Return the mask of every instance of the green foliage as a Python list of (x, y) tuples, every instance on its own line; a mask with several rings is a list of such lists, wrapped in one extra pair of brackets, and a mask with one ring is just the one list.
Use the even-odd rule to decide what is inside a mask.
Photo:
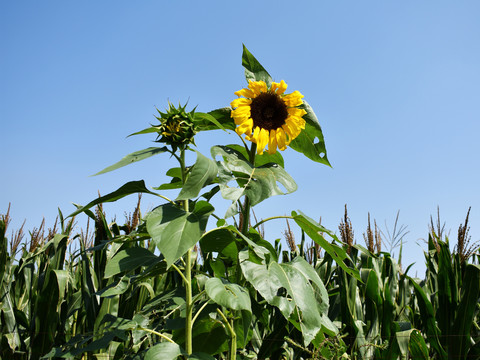
[[(480, 358), (479, 302), (480, 296), (480, 265), (468, 262), (469, 255), (451, 253), (448, 243), (432, 233), (426, 258), (427, 272), (424, 280), (412, 279), (388, 252), (375, 254), (359, 245), (345, 244), (332, 232), (300, 211), (281, 217), (293, 220), (302, 234), (300, 247), (290, 238), (290, 252), (282, 251), (278, 239), (273, 246), (266, 235), (250, 222), (251, 208), (272, 196), (290, 194), (298, 187), (285, 169), (281, 153), (256, 155), (255, 146), (233, 144), (212, 146), (210, 159), (198, 152), (195, 163), (188, 165), (187, 152), (194, 143), (193, 135), (198, 131), (235, 129), (228, 107), (205, 113), (186, 112), (185, 107), (169, 108), (169, 114), (161, 114), (161, 125), (145, 129), (131, 135), (156, 133), (167, 146), (134, 152), (97, 174), (104, 173), (152, 156), (167, 153), (179, 164), (165, 171), (172, 181), (155, 188), (160, 191), (178, 190), (175, 200), (149, 190), (143, 181), (131, 181), (112, 192), (77, 208), (69, 217), (68, 224), (59, 212), (61, 232), (51, 228), (46, 237), (35, 230), (17, 255), (17, 240), (7, 238), (8, 213), (0, 219), (0, 359), (68, 358), (73, 359), (371, 359), (414, 359)], [(142, 192), (166, 200), (142, 217), (139, 204), (124, 225), (107, 221), (101, 204)], [(289, 145), (315, 162), (328, 165), (323, 135), (313, 110), (304, 102), (306, 129)], [(247, 80), (272, 81), (270, 74), (244, 46), (242, 62)], [(84, 213), (94, 224), (94, 232), (73, 233), (74, 216)], [(231, 203), (225, 216), (219, 216), (210, 202), (217, 193)], [(304, 249), (308, 237), (312, 248)]]
[[(259, 167), (255, 167), (247, 161), (241, 153), (229, 147), (223, 146), (215, 146), (211, 148), (212, 157), (221, 156), (222, 160), (217, 163), (218, 167), (220, 188), (223, 198), (232, 200), (232, 205), (229, 207), (225, 216), (227, 218), (236, 214), (237, 210), (237, 203), (241, 197), (246, 196), (250, 201), (251, 207), (272, 196), (290, 193), (296, 190), (297, 186), (293, 179), (282, 167), (275, 163), (269, 163)], [(231, 181), (236, 181), (239, 187), (233, 187), (229, 185)], [(277, 185), (277, 182), (283, 185), (287, 191), (286, 193)]]
[(179, 208), (169, 203), (160, 206), (150, 212), (146, 218), (146, 222), (147, 230), (158, 248), (165, 258), (168, 267), (181, 257), (192, 247), (196, 244), (205, 230), (209, 216), (214, 210), (213, 206), (204, 201), (198, 201), (193, 211), (189, 212)]

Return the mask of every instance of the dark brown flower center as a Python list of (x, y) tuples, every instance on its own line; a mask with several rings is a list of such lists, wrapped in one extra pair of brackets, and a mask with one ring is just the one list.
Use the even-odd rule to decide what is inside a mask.
[(269, 131), (271, 130), (275, 130), (285, 124), (285, 120), (287, 119), (288, 115), (287, 107), (285, 103), (279, 95), (269, 92), (262, 93), (252, 100), (251, 106), (251, 117), (253, 120), (253, 126), (254, 128), (258, 126)]

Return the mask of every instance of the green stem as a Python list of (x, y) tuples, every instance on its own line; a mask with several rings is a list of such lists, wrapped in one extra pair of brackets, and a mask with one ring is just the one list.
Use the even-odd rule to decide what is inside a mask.
[[(250, 200), (246, 195), (244, 205), (242, 211), (243, 222), (242, 225), (242, 229), (238, 229), (243, 233), (241, 234), (247, 235), (249, 227), (250, 219), (250, 209), (251, 207)], [(255, 165), (255, 159), (256, 151), (257, 147), (255, 143), (252, 143), (252, 145), (250, 149), (250, 151), (248, 151), (249, 161), (254, 167)]]
[(165, 335), (153, 330), (141, 327), (140, 327), (136, 329), (139, 330), (141, 330), (147, 332), (149, 332), (162, 338), (174, 344), (176, 343), (171, 339)]
[[(186, 279), (185, 283), (186, 287), (186, 343), (186, 351), (189, 356), (192, 352), (192, 313), (193, 307), (192, 298), (191, 275), (191, 249), (188, 249), (186, 256), (186, 260), (185, 275)], [(187, 202), (188, 200), (184, 201)]]
[(231, 338), (230, 355), (230, 360), (236, 360), (237, 345), (236, 344), (236, 335), (235, 331), (233, 327), (233, 319), (231, 324), (223, 313), (219, 308), (217, 308), (217, 312), (223, 319), (227, 328), (230, 333)]
[(206, 301), (200, 308), (196, 313), (192, 320), (192, 326), (193, 324), (196, 320), (197, 318), (200, 314), (203, 309), (208, 305), (208, 301)]
[[(192, 345), (192, 314), (193, 310), (192, 291), (192, 285), (191, 274), (192, 270), (191, 265), (191, 249), (189, 249), (186, 254), (185, 263), (185, 273), (183, 279), (184, 279), (186, 295), (185, 299), (186, 303), (185, 345), (187, 354), (189, 355), (193, 352)], [(178, 159), (180, 163), (182, 178), (182, 184), (185, 184), (187, 173), (186, 175), (185, 156), (185, 149), (182, 148), (180, 152), (180, 157), (176, 159)], [(188, 199), (183, 201), (183, 208), (185, 212), (189, 212), (189, 206)]]
[(294, 217), (285, 215), (286, 216), (275, 216), (264, 219), (259, 222), (253, 226), (254, 229), (261, 225), (262, 224), (268, 221), (276, 219), (284, 219), (282, 218), (289, 219), (294, 219), (292, 218)]
[[(185, 149), (181, 149), (181, 153), (180, 158), (176, 157), (179, 161), (181, 169), (182, 179), (182, 184), (185, 184), (186, 180), (186, 175), (185, 156)], [(188, 202), (185, 200), (187, 203), (187, 212), (188, 210)]]
[(171, 267), (175, 269), (182, 278), (185, 283), (187, 280), (186, 278), (180, 269), (174, 264), (170, 265), (173, 266)]

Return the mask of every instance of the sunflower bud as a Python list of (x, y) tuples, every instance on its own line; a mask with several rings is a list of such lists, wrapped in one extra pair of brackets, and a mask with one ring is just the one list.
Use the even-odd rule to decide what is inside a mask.
[(169, 103), (169, 107), (166, 113), (162, 113), (157, 109), (160, 116), (154, 116), (160, 121), (160, 125), (158, 127), (158, 136), (156, 141), (165, 143), (171, 146), (174, 152), (178, 148), (185, 149), (187, 145), (191, 143), (195, 145), (194, 140), (194, 136), (196, 132), (193, 119), (195, 110), (188, 112), (185, 111), (186, 105), (182, 107), (179, 103), (178, 108)]

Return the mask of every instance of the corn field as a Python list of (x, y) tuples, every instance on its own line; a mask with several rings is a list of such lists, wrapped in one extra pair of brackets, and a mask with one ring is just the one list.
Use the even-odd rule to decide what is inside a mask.
[[(240, 359), (473, 359), (480, 358), (479, 298), (480, 272), (477, 248), (468, 245), (468, 220), (460, 227), (455, 252), (450, 251), (448, 240), (432, 223), (425, 258), (427, 269), (424, 280), (412, 279), (389, 253), (376, 251), (381, 245), (380, 234), (367, 231), (365, 238), (367, 248), (354, 243), (352, 226), (346, 214), (340, 225), (340, 239), (306, 216), (298, 215), (294, 219), (306, 235), (314, 235), (308, 242), (305, 235), (297, 245), (289, 223), (285, 233), (289, 250), (282, 250), (279, 241), (273, 246), (265, 240), (262, 231), (250, 230), (249, 239), (237, 238), (229, 228), (205, 233), (195, 248), (193, 293), (197, 314), (193, 334), (194, 359), (228, 359), (233, 341)], [(79, 358), (88, 359), (134, 359), (173, 358), (182, 354), (166, 355), (170, 339), (182, 347), (184, 340), (185, 291), (181, 275), (167, 268), (164, 256), (155, 254), (155, 247), (141, 214), (139, 205), (122, 225), (107, 221), (101, 205), (86, 213), (91, 219), (92, 228), (74, 232), (74, 219), (64, 220), (60, 214), (58, 227), (45, 231), (44, 224), (24, 237), (22, 228), (8, 236), (9, 211), (0, 220), (1, 359)], [(333, 256), (319, 245), (315, 236), (330, 237)], [(229, 241), (216, 242), (218, 231), (229, 233)], [(182, 260), (173, 265), (182, 268)]]

